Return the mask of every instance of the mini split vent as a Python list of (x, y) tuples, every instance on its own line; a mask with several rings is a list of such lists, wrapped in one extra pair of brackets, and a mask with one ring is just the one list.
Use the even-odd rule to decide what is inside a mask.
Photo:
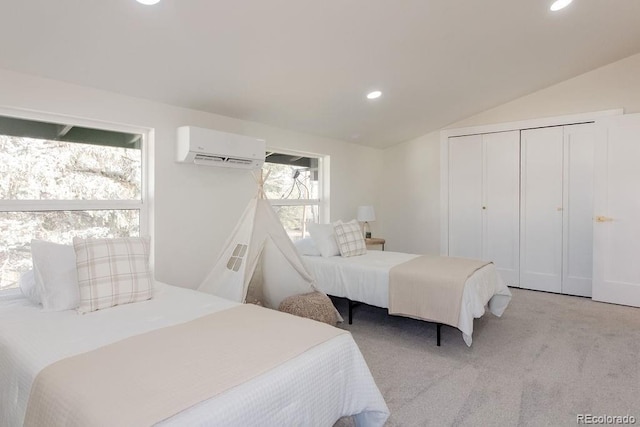
[(219, 156), (202, 154), (196, 154), (193, 163), (197, 164), (208, 165), (213, 165), (224, 166), (224, 164), (242, 167), (250, 167), (253, 165), (253, 161), (248, 159), (236, 158)]
[(265, 158), (266, 144), (264, 140), (246, 136), (189, 126), (178, 127), (177, 134), (177, 161), (204, 165), (219, 166), (233, 168), (258, 169), (263, 166)]

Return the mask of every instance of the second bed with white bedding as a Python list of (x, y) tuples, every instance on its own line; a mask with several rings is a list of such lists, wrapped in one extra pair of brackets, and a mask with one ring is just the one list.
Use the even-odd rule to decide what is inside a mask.
[[(368, 251), (364, 255), (348, 257), (334, 256), (330, 257), (314, 256), (303, 256), (305, 263), (316, 279), (316, 286), (327, 294), (383, 308), (389, 308), (389, 271), (394, 267), (418, 257), (420, 255), (386, 251)], [(465, 283), (458, 325), (466, 344), (470, 346), (472, 342), (473, 326), (473, 319), (483, 316), (486, 305), (494, 315), (501, 317), (511, 298), (511, 293), (500, 277), (493, 264), (489, 264), (476, 271)]]

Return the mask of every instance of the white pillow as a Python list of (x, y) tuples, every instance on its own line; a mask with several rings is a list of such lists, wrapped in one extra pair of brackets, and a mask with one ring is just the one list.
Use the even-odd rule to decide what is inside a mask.
[(72, 246), (37, 240), (31, 240), (31, 246), (32, 260), (36, 285), (44, 311), (61, 311), (75, 309), (79, 303), (78, 280), (77, 282), (75, 253)]
[(311, 223), (309, 226), (309, 232), (317, 248), (322, 256), (325, 257), (340, 255), (340, 251), (334, 233), (334, 225), (330, 224), (321, 224)]
[(366, 244), (362, 234), (359, 222), (355, 219), (349, 222), (336, 224), (334, 227), (336, 238), (341, 256), (346, 257), (361, 255), (366, 254)]
[(300, 254), (310, 256), (321, 256), (320, 252), (316, 246), (312, 238), (308, 237), (295, 241), (294, 244), (299, 252)]
[(85, 313), (118, 305), (148, 300), (152, 297), (153, 287), (153, 277), (149, 267), (150, 238), (136, 237), (127, 238), (97, 239), (73, 238), (76, 257), (77, 273), (80, 296), (79, 313)]
[(37, 305), (41, 304), (40, 294), (39, 294), (35, 279), (34, 270), (30, 269), (25, 272), (21, 274), (18, 283), (21, 291), (23, 295), (27, 298), (33, 303)]

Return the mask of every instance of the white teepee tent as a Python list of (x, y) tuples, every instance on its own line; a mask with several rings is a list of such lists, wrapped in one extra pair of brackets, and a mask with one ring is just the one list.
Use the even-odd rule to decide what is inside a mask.
[(314, 280), (304, 265), (296, 249), (264, 194), (263, 185), (265, 178), (261, 174), (257, 179), (259, 186), (258, 194), (250, 202), (233, 231), (214, 267), (197, 290), (240, 302), (260, 302), (267, 307), (277, 309), (284, 298), (291, 296), (315, 291)]

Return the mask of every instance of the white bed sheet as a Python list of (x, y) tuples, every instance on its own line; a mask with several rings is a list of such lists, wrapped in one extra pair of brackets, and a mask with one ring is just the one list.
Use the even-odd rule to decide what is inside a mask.
[[(318, 288), (327, 294), (352, 300), (383, 308), (388, 308), (388, 300), (389, 272), (392, 267), (415, 258), (420, 255), (386, 251), (367, 251), (365, 255), (349, 257), (333, 256), (334, 257), (303, 256), (303, 260), (314, 276)], [(489, 264), (474, 273), (466, 282), (464, 287), (458, 327), (461, 331), (466, 344), (471, 347), (473, 330), (473, 319), (481, 317), (485, 312), (486, 305), (495, 316), (501, 316), (511, 300), (511, 293), (496, 270), (494, 264)]]
[[(0, 292), (0, 420), (0, 426), (22, 426), (32, 382), (40, 370), (57, 360), (96, 348), (124, 338), (159, 328), (188, 321), (209, 313), (226, 309), (238, 304), (207, 294), (157, 283), (154, 298), (148, 301), (120, 306), (83, 315), (78, 314), (74, 311), (44, 312), (21, 295), (17, 290)], [(159, 424), (165, 426), (195, 426), (216, 425), (235, 426), (258, 425), (272, 426), (293, 425), (329, 425), (341, 416), (355, 415), (357, 425), (382, 426), (390, 413), (353, 338), (348, 334), (343, 334), (248, 382), (192, 407)]]

